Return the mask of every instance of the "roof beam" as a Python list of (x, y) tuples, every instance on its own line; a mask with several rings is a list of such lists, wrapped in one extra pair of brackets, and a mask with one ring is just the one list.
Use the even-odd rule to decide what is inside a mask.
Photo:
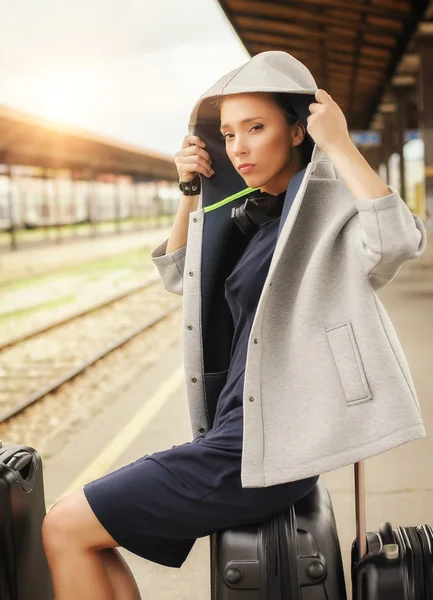
[[(344, 43), (340, 38), (349, 38), (354, 41), (357, 31), (344, 29), (342, 32), (338, 31), (338, 39), (331, 38), (328, 31), (315, 31), (308, 27), (304, 27), (294, 22), (271, 19), (264, 20), (256, 16), (234, 16), (232, 22), (241, 28), (252, 31), (263, 32), (279, 33), (283, 35), (290, 35), (292, 40), (294, 36), (305, 44), (305, 39), (318, 40), (323, 40), (327, 42), (328, 47), (334, 47), (349, 51), (353, 51), (353, 47)], [(391, 36), (364, 33), (363, 39), (372, 47), (376, 47), (381, 49), (385, 46), (391, 48), (395, 46), (395, 38)]]
[[(316, 66), (320, 65), (320, 60), (314, 50), (310, 53), (303, 48), (288, 47), (287, 41), (283, 38), (279, 39), (278, 36), (273, 36), (265, 34), (258, 36), (250, 35), (246, 31), (243, 37), (248, 42), (250, 37), (252, 42), (248, 43), (248, 47), (252, 52), (257, 53), (272, 49), (280, 49), (288, 52), (300, 61), (299, 56), (303, 56), (303, 60), (309, 61), (307, 66), (317, 65)], [(350, 73), (351, 69), (352, 61), (350, 56), (343, 58), (343, 55), (340, 55), (340, 59), (328, 52), (328, 64), (331, 69), (340, 68), (339, 70), (346, 75)], [(379, 80), (383, 71), (379, 68), (374, 68), (366, 65), (362, 65), (363, 69), (368, 69), (369, 74), (365, 76), (366, 81), (371, 81), (376, 75)]]
[[(338, 18), (322, 14), (315, 14), (310, 11), (300, 9), (299, 6), (287, 5), (287, 3), (281, 4), (275, 1), (265, 2), (262, 0), (228, 0), (226, 3), (229, 9), (237, 13), (260, 16), (259, 17), (265, 19), (269, 18), (289, 20), (294, 19), (298, 22), (305, 22), (309, 27), (312, 22), (321, 23), (325, 25), (335, 25), (340, 26), (346, 29), (351, 26), (349, 13), (347, 13), (346, 18)], [(380, 17), (371, 17), (366, 24), (358, 21), (358, 15), (355, 15), (356, 21), (355, 28), (364, 31), (381, 34), (383, 33), (384, 29), (395, 32), (400, 32), (404, 29), (401, 20), (389, 19), (383, 19)]]
[[(347, 11), (349, 6), (351, 12), (365, 13), (383, 16), (389, 16), (390, 13), (404, 17), (412, 10), (411, 3), (407, 1), (391, 0), (390, 1), (388, 6), (368, 5), (355, 2), (348, 3), (346, 0), (303, 0), (304, 5), (320, 6), (326, 9), (340, 9)], [(290, 0), (286, 4), (298, 4)]]

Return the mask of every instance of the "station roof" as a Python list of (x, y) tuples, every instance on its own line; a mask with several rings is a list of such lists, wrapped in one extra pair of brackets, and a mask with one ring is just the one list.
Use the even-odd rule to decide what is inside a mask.
[(55, 123), (5, 106), (0, 106), (0, 163), (17, 165), (43, 167), (54, 169), (68, 169), (81, 171), (106, 172), (128, 175), (141, 179), (177, 181), (178, 177), (173, 158), (168, 156), (72, 127)]
[(427, 0), (322, 0), (218, 0), (222, 8), (246, 49), (251, 55), (270, 50), (285, 50), (307, 66), (313, 75), (318, 86), (329, 92), (345, 113), (350, 130), (368, 129), (383, 95), (412, 36), (428, 5)]

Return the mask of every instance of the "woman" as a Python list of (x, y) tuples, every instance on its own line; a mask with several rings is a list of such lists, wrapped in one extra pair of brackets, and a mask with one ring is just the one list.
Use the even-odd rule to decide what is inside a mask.
[[(405, 207), (395, 190), (380, 180), (351, 143), (343, 113), (325, 90), (317, 90), (313, 77), (303, 65), (284, 52), (264, 52), (221, 79), (198, 101), (191, 116), (190, 131), (175, 159), (181, 181), (185, 184), (200, 175), (201, 197), (183, 195), (170, 237), (151, 253), (167, 290), (184, 295), (185, 370), (193, 441), (148, 455), (91, 483), (54, 506), (43, 523), (44, 543), (52, 574), (56, 600), (121, 598), (126, 600), (140, 597), (131, 572), (114, 548), (120, 545), (147, 559), (168, 566), (181, 567), (197, 538), (229, 527), (264, 520), (309, 493), (321, 473), (425, 435), (408, 368), (400, 352), (398, 365), (373, 321), (373, 290), (390, 281), (403, 261), (421, 255), (426, 243), (422, 222)], [(368, 357), (362, 331), (370, 326), (391, 383), (375, 372), (377, 357)], [(378, 231), (383, 235), (381, 253), (374, 250)], [(390, 392), (398, 415), (386, 404)], [(377, 421), (382, 431), (369, 433)], [(363, 247), (355, 236), (362, 230)], [(398, 239), (399, 252), (390, 252)], [(358, 356), (366, 362), (365, 373)]]

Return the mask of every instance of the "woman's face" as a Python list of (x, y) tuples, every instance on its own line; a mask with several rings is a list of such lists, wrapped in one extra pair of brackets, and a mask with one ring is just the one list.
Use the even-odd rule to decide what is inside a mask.
[[(301, 169), (299, 152), (292, 150), (303, 141), (304, 131), (299, 121), (294, 125), (288, 124), (282, 111), (269, 95), (265, 93), (244, 93), (232, 95), (223, 96), (220, 109), (221, 123), (221, 133), (225, 139), (226, 152), (233, 165), (249, 187), (258, 188), (262, 191), (273, 195), (277, 195), (286, 189), (292, 176)], [(244, 163), (251, 163), (255, 166), (247, 171), (240, 170), (239, 166)]]

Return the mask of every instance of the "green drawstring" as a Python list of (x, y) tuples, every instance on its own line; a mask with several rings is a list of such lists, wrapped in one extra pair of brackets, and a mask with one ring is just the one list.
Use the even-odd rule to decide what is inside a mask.
[(214, 204), (204, 208), (204, 212), (208, 212), (212, 210), (214, 210), (226, 204), (227, 203), (237, 199), (253, 191), (255, 191), (259, 189), (260, 188), (253, 188), (249, 187), (236, 193)]

